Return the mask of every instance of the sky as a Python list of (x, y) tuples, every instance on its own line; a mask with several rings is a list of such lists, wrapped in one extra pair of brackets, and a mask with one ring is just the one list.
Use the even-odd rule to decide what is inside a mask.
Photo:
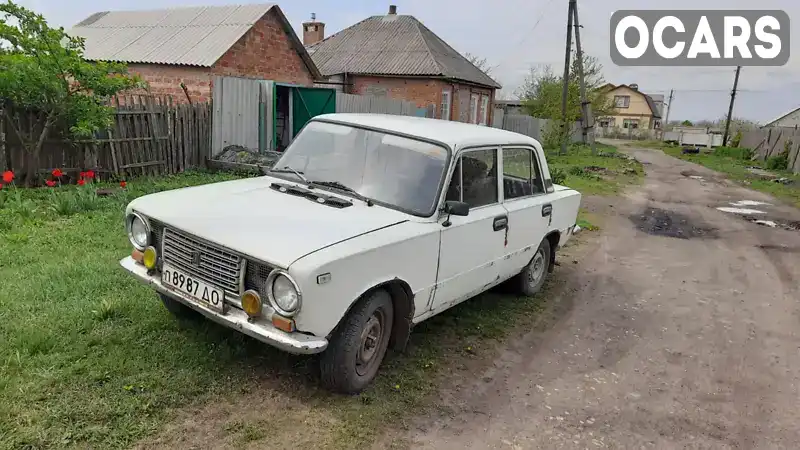
[[(352, 0), (346, 1), (292, 0), (278, 3), (301, 37), (301, 24), (315, 12), (318, 21), (326, 23), (326, 37), (369, 16), (386, 14), (390, 3), (397, 5), (398, 13), (413, 15), (462, 54), (467, 52), (487, 59), (492, 75), (504, 88), (500, 95), (511, 96), (532, 68), (550, 65), (557, 73), (563, 69), (568, 0), (497, 0), (490, 2), (479, 0)], [(624, 9), (662, 9), (664, 3), (653, 0), (578, 0), (584, 51), (600, 60), (606, 81), (617, 84), (637, 83), (642, 92), (667, 96), (672, 88), (675, 92), (670, 112), (670, 120), (715, 120), (727, 114), (735, 68), (730, 67), (619, 67), (611, 61), (609, 52), (610, 30), (609, 20), (614, 11)], [(733, 116), (765, 123), (800, 106), (800, 56), (792, 54), (787, 65), (780, 67), (743, 67)], [(135, 10), (187, 6), (253, 3), (253, 0), (107, 0), (100, 2), (85, 0), (17, 0), (23, 5), (44, 15), (48, 22), (68, 28), (98, 10)], [(671, 0), (668, 7), (676, 9), (753, 9), (753, 0)], [(778, 9), (786, 11), (792, 20), (800, 20), (800, 0), (761, 0), (757, 2), (758, 9)], [(790, 45), (795, 49), (800, 49), (798, 33), (793, 33)]]

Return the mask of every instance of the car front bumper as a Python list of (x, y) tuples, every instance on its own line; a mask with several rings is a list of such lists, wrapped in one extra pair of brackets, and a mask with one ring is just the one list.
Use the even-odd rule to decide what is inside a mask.
[(130, 256), (120, 260), (120, 265), (144, 283), (152, 287), (158, 292), (178, 301), (214, 321), (220, 324), (238, 331), (279, 349), (294, 354), (314, 354), (323, 352), (327, 347), (328, 343), (327, 339), (300, 333), (288, 333), (276, 328), (270, 323), (260, 322), (256, 323), (251, 322), (244, 311), (234, 308), (229, 308), (225, 314), (221, 314), (194, 301), (180, 293), (165, 288), (158, 277), (148, 275), (147, 270), (144, 266), (138, 263)]

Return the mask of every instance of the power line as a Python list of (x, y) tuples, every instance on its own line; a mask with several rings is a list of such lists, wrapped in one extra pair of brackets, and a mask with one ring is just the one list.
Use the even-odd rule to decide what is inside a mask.
[(544, 17), (547, 11), (548, 7), (552, 4), (554, 0), (549, 0), (547, 4), (543, 7), (537, 19), (534, 23), (532, 27), (520, 38), (517, 43), (510, 47), (510, 51), (499, 63), (494, 66), (496, 68), (504, 64), (509, 59), (513, 56), (515, 56), (514, 49), (524, 43), (533, 33), (540, 23)]

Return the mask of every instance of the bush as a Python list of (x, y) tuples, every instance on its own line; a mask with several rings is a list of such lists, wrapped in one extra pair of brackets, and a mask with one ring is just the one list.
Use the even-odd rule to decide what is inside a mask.
[(91, 184), (86, 187), (79, 188), (75, 193), (74, 200), (78, 211), (93, 211), (99, 209), (101, 205), (100, 199), (97, 195), (96, 191)]
[(748, 148), (721, 147), (720, 147), (713, 150), (713, 155), (716, 156), (724, 157), (741, 160), (748, 160), (752, 159), (753, 155), (753, 150)]
[(768, 158), (765, 165), (766, 169), (771, 170), (788, 170), (788, 152), (782, 152), (781, 154)]
[(566, 181), (567, 175), (563, 169), (554, 167), (550, 169), (551, 180), (555, 184), (562, 184)]

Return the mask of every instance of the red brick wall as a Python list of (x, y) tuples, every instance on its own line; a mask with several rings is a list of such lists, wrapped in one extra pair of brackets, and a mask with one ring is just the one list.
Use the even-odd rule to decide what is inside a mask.
[(205, 67), (151, 64), (129, 64), (129, 70), (137, 73), (150, 84), (150, 91), (157, 95), (172, 95), (174, 101), (186, 103), (186, 97), (180, 86), (181, 82), (185, 83), (193, 102), (208, 101), (211, 97), (213, 76), (220, 75), (266, 79), (289, 83), (311, 86), (314, 79), (300, 56), (292, 47), (290, 39), (281, 26), (274, 11), (270, 11), (247, 32), (210, 68)]
[(476, 87), (459, 83), (454, 83), (437, 79), (364, 76), (353, 76), (352, 93), (360, 95), (370, 95), (414, 102), (418, 108), (426, 107), (429, 103), (436, 105), (436, 118), (440, 118), (441, 111), (442, 91), (448, 87), (452, 90), (451, 111), (451, 120), (459, 120), (460, 112), (458, 99), (461, 91), (486, 95), (490, 96), (489, 103), (487, 124), (491, 124), (491, 118), (493, 110), (494, 90)]

